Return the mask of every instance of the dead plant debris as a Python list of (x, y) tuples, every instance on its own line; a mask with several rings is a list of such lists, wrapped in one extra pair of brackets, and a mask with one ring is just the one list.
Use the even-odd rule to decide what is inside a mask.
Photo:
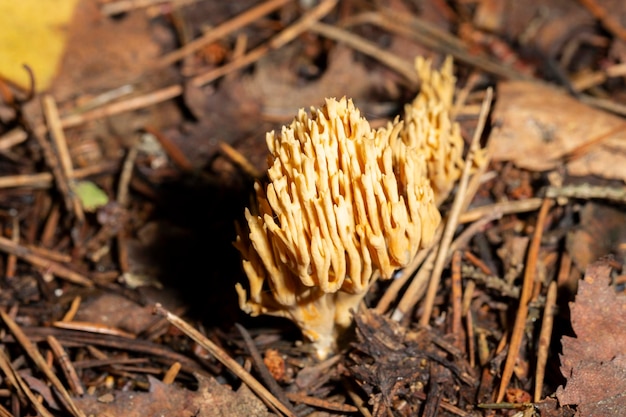
[[(73, 17), (56, 41), (65, 42), (62, 60), (45, 59), (44, 47), (25, 46), (41, 17), (28, 19), (17, 40), (8, 65), (18, 69), (17, 82), (0, 81), (0, 417), (113, 415), (458, 416), (566, 417), (621, 414), (626, 363), (623, 352), (626, 271), (625, 188), (626, 3), (618, 0), (478, 1), (240, 0), (225, 2), (198, 0), (79, 0)], [(406, 118), (399, 136), (421, 133), (419, 119), (406, 117), (415, 96), (428, 97), (437, 76), (425, 83), (413, 69), (418, 55), (440, 70), (450, 55), (454, 77), (445, 106), (456, 139), (455, 152), (438, 147), (433, 137), (414, 137), (432, 146), (427, 183), (438, 189), (437, 203), (443, 219), (431, 245), (384, 269), (386, 281), (376, 279), (344, 313), (346, 327), (330, 357), (321, 361), (293, 324), (278, 318), (251, 318), (240, 311), (235, 284), (247, 282), (234, 241), (244, 230), (244, 207), (257, 207), (253, 183), (264, 183), (268, 157), (266, 134), (292, 121), (300, 109), (320, 108), (327, 99), (351, 99), (375, 132)], [(373, 182), (380, 195), (367, 203), (382, 213), (393, 196)], [(408, 227), (396, 213), (385, 227), (396, 230)], [(378, 266), (374, 246), (358, 254)], [(276, 256), (273, 263), (279, 267), (289, 260)], [(453, 181), (435, 183), (452, 172)], [(254, 289), (268, 295), (270, 286)], [(408, 195), (399, 183), (398, 196)]]
[(626, 406), (626, 400), (623, 389), (626, 384), (626, 358), (621, 348), (626, 342), (626, 320), (623, 314), (614, 314), (626, 310), (626, 296), (617, 293), (611, 282), (611, 268), (607, 262), (597, 262), (588, 267), (584, 280), (580, 281), (575, 301), (571, 305), (571, 322), (577, 337), (563, 337), (563, 348), (561, 370), (567, 379), (565, 386), (558, 389), (556, 395), (561, 404), (577, 404), (577, 416), (606, 415), (618, 415)]

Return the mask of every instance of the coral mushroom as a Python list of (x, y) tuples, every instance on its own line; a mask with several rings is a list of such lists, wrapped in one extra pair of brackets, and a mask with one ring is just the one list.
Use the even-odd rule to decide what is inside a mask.
[(236, 245), (243, 255), (243, 265), (250, 282), (249, 297), (241, 285), (237, 285), (241, 309), (253, 315), (266, 314), (286, 317), (295, 322), (315, 345), (319, 357), (323, 357), (333, 349), (337, 335), (351, 323), (351, 310), (357, 307), (375, 277), (390, 278), (395, 270), (406, 265), (419, 249), (430, 241), (440, 221), (440, 217), (426, 172), (425, 157), (402, 142), (399, 135), (404, 124), (398, 122), (374, 131), (349, 99), (342, 100), (328, 99), (321, 109), (312, 109), (310, 115), (301, 110), (295, 120), (278, 134), (272, 132), (267, 135), (267, 144), (271, 154), (268, 172), (269, 183), (266, 187), (256, 184), (258, 214), (245, 213), (250, 234), (240, 233)]
[(418, 150), (426, 159), (427, 175), (435, 193), (437, 205), (444, 201), (460, 177), (464, 163), (463, 157), (464, 143), (460, 131), (459, 125), (451, 120), (450, 114), (452, 110), (455, 85), (451, 58), (446, 59), (440, 71), (432, 70), (430, 61), (417, 57), (416, 62), (416, 69), (422, 84), (420, 92), (413, 101), (405, 106), (404, 119), (404, 126), (400, 135), (406, 146)]
[(463, 142), (458, 125), (451, 120), (455, 78), (452, 73), (452, 60), (447, 60), (441, 71), (432, 71), (430, 61), (417, 58), (416, 69), (422, 81), (421, 93), (405, 109), (405, 121), (396, 120), (381, 129), (372, 129), (350, 100), (327, 99), (324, 106), (307, 113), (302, 109), (291, 124), (282, 128), (280, 134), (269, 132), (266, 139), (270, 153), (267, 186), (256, 183), (257, 206), (253, 212), (246, 208), (247, 232), (239, 231), (235, 245), (242, 254), (244, 270), (249, 280), (249, 293), (238, 283), (236, 288), (241, 309), (254, 316), (264, 314), (286, 317), (294, 321), (314, 344), (321, 359), (335, 348), (337, 337), (352, 322), (352, 311), (356, 309), (373, 281), (378, 278), (389, 279), (397, 269), (406, 266), (418, 250), (430, 242), (441, 219), (438, 207), (452, 189), (462, 170)]

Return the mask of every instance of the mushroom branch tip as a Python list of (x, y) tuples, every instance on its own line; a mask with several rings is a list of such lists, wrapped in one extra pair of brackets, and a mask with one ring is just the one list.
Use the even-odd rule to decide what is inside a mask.
[(323, 358), (335, 349), (337, 337), (351, 324), (353, 315), (375, 278), (389, 279), (397, 269), (406, 266), (419, 250), (430, 243), (441, 220), (437, 205), (452, 188), (462, 166), (463, 143), (458, 126), (448, 118), (455, 86), (451, 61), (447, 61), (441, 72), (430, 69), (430, 62), (418, 59), (415, 66), (422, 79), (421, 92), (405, 110), (405, 121), (397, 119), (382, 128), (374, 130), (349, 98), (327, 99), (322, 107), (299, 111), (294, 120), (278, 132), (267, 133), (266, 140), (269, 151), (267, 183), (256, 183), (256, 206), (245, 210), (247, 228), (241, 227), (234, 245), (242, 255), (243, 268), (250, 282), (247, 290), (239, 283), (236, 288), (242, 310), (254, 316), (265, 314), (289, 318), (299, 326), (306, 338), (312, 341), (319, 357)]

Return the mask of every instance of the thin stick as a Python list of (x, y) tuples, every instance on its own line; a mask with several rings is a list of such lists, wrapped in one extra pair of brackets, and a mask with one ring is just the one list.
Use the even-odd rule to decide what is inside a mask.
[(142, 8), (146, 8), (150, 6), (168, 3), (175, 7), (180, 7), (186, 5), (192, 4), (201, 0), (121, 0), (113, 2), (106, 3), (101, 6), (100, 12), (105, 16), (109, 16), (123, 13)]
[(485, 262), (481, 259), (479, 258), (470, 251), (467, 249), (464, 253), (464, 257), (475, 266), (479, 268), (484, 274), (489, 275), (495, 275), (494, 273), (489, 266), (487, 266)]
[(469, 359), (470, 368), (474, 370), (475, 364), (476, 349), (475, 346), (475, 333), (474, 329), (473, 316), (470, 310), (465, 317), (466, 319), (467, 343), (467, 355)]
[(122, 330), (116, 327), (111, 326), (99, 323), (91, 322), (67, 321), (56, 321), (52, 323), (53, 327), (64, 329), (104, 335), (109, 335), (116, 336), (132, 340), (136, 338), (135, 334)]
[(462, 256), (460, 251), (455, 251), (452, 258), (452, 273), (451, 280), (452, 318), (451, 320), (452, 334), (457, 348), (461, 349), (463, 345), (462, 322), (462, 285), (461, 268)]
[(54, 388), (58, 391), (63, 403), (75, 417), (85, 417), (85, 415), (74, 403), (70, 395), (61, 382), (49, 366), (35, 345), (33, 345), (26, 335), (22, 331), (20, 328), (6, 312), (0, 310), (0, 316), (5, 324), (18, 342), (37, 366), (46, 376)]
[[(53, 174), (47, 172), (42, 173), (27, 175), (5, 176), (0, 178), (0, 189), (7, 188), (23, 188), (46, 189), (52, 186), (54, 179)], [(111, 170), (118, 164), (116, 163), (105, 163), (79, 169), (74, 172), (74, 178), (79, 179), (98, 174)]]
[(286, 393), (286, 395), (291, 401), (295, 402), (309, 405), (318, 408), (335, 411), (342, 413), (354, 413), (359, 411), (359, 409), (352, 405), (333, 402), (328, 401), (314, 397), (309, 396), (305, 394), (297, 393)]
[(48, 335), (46, 339), (60, 366), (61, 370), (65, 376), (70, 388), (75, 395), (81, 396), (85, 393), (82, 384), (70, 359), (66, 352), (58, 340), (53, 335)]
[(73, 203), (70, 197), (71, 194), (69, 188), (68, 182), (60, 165), (57, 156), (48, 140), (44, 137), (48, 129), (44, 127), (43, 133), (36, 129), (33, 133), (42, 152), (47, 165), (51, 172), (56, 186), (63, 199), (64, 206), (69, 212), (73, 212)]
[[(133, 97), (123, 101), (112, 103), (106, 106), (98, 108), (82, 113), (71, 114), (61, 118), (61, 127), (66, 128), (77, 126), (93, 120), (95, 120), (125, 112), (136, 110), (166, 101), (179, 96), (183, 93), (183, 87), (179, 85), (172, 85), (156, 91), (140, 96)], [(18, 129), (14, 129), (0, 138), (0, 142), (7, 142), (12, 143), (22, 141), (27, 139), (28, 135), (24, 130)], [(36, 138), (40, 140), (39, 136), (44, 136), (48, 131), (46, 124), (40, 123), (34, 127), (33, 132)]]
[(529, 212), (537, 210), (541, 206), (543, 199), (541, 198), (530, 198), (530, 199), (514, 201), (506, 201), (474, 208), (464, 213), (459, 216), (459, 223), (463, 224), (475, 221), (496, 210), (502, 213), (502, 215)]
[(296, 22), (282, 31), (271, 39), (265, 44), (261, 45), (240, 58), (211, 71), (193, 78), (191, 82), (193, 86), (199, 87), (217, 79), (229, 73), (249, 65), (255, 62), (272, 50), (280, 48), (290, 42), (302, 33), (310, 29), (316, 22), (324, 17), (335, 7), (337, 0), (324, 0), (318, 5), (305, 14)]
[(16, 255), (17, 257), (34, 265), (48, 270), (51, 273), (59, 278), (87, 287), (93, 287), (93, 283), (90, 279), (79, 273), (69, 269), (58, 263), (35, 254), (26, 247), (15, 243), (4, 237), (0, 236), (0, 251)]
[(0, 405), (0, 417), (13, 417), (15, 416), (4, 407), (5, 406)]
[[(7, 258), (6, 265), (5, 274), (6, 278), (14, 278), (17, 264), (17, 257), (13, 254), (9, 254)], [(11, 216), (11, 221), (12, 225), (11, 230), (11, 239), (15, 244), (19, 244), (20, 238), (20, 234), (19, 219), (17, 215), (13, 215), (15, 216)]]
[(68, 322), (72, 321), (74, 318), (81, 304), (82, 300), (81, 296), (77, 296), (73, 298), (73, 299), (68, 310), (64, 315), (61, 321)]
[(55, 100), (51, 95), (44, 95), (42, 99), (43, 109), (50, 135), (54, 144), (62, 172), (63, 172), (62, 178), (66, 183), (63, 188), (69, 195), (63, 197), (71, 201), (71, 210), (79, 222), (84, 222), (85, 218), (81, 202), (74, 191), (73, 172), (73, 167), (69, 151), (61, 122)]
[(124, 112), (136, 110), (166, 101), (179, 96), (183, 93), (183, 87), (179, 85), (172, 85), (140, 96), (136, 96), (123, 101), (115, 102), (103, 107), (98, 108), (79, 114), (75, 114), (69, 115), (61, 119), (62, 126), (65, 128), (74, 127), (89, 121), (111, 116)]
[(58, 252), (53, 250), (40, 247), (28, 244), (23, 245), (30, 250), (33, 254), (55, 261), (64, 263), (68, 263), (72, 262), (72, 256)]
[(156, 129), (149, 126), (144, 127), (144, 129), (147, 133), (151, 134), (159, 143), (172, 162), (180, 169), (185, 172), (193, 172), (194, 168), (192, 164), (186, 156), (175, 143), (174, 143), (166, 136)]
[(122, 166), (117, 193), (117, 203), (121, 205), (122, 207), (126, 207), (128, 202), (128, 194), (129, 184), (132, 177), (133, 170), (136, 158), (138, 154), (138, 147), (136, 143), (129, 149), (123, 164)]
[(168, 385), (173, 383), (174, 382), (182, 367), (182, 365), (178, 362), (174, 362), (167, 371), (164, 376), (162, 380), (163, 383)]
[(180, 318), (167, 310), (159, 304), (155, 304), (155, 312), (159, 315), (165, 318), (173, 325), (209, 352), (220, 362), (224, 365), (254, 391), (264, 402), (268, 403), (273, 407), (279, 410), (286, 416), (295, 417), (295, 415), (291, 412), (273, 395), (240, 365), (218, 346)]
[(570, 185), (559, 187), (550, 186), (545, 189), (545, 196), (548, 198), (558, 198), (562, 197), (582, 199), (586, 200), (593, 199), (603, 199), (620, 203), (626, 203), (626, 189), (623, 187), (618, 187), (596, 186), (585, 183), (584, 184)]
[[(117, 193), (117, 202), (123, 207), (127, 207), (128, 203), (129, 187), (131, 181), (135, 163), (139, 150), (139, 144), (135, 143), (128, 151), (122, 167)], [(116, 233), (117, 249), (117, 257), (121, 272), (126, 274), (129, 270), (128, 251), (128, 246), (126, 243), (126, 233), (123, 228)]]
[(28, 139), (28, 135), (20, 128), (15, 128), (10, 131), (0, 138), (0, 151), (5, 151), (11, 149), (12, 147), (24, 142)]
[(219, 141), (219, 147), (220, 151), (235, 165), (241, 169), (245, 174), (254, 179), (259, 179), (263, 177), (264, 173), (259, 170), (240, 152), (224, 141)]
[(545, 199), (541, 207), (535, 227), (534, 235), (529, 246), (522, 290), (518, 309), (514, 325), (511, 334), (507, 356), (502, 373), (501, 381), (496, 401), (497, 403), (501, 402), (504, 397), (506, 389), (513, 373), (513, 369), (521, 346), (529, 308), (528, 304), (533, 293), (534, 281), (536, 270), (538, 253), (540, 248), (541, 240), (546, 219), (553, 202), (549, 199)]
[(608, 10), (595, 0), (579, 0), (582, 5), (586, 7), (592, 15), (602, 22), (603, 26), (617, 37), (626, 42), (626, 29), (622, 27), (619, 20), (612, 10)]
[(557, 296), (557, 281), (552, 281), (548, 287), (542, 325), (539, 338), (535, 379), (534, 402), (539, 402), (542, 397), (543, 381), (544, 381), (546, 365), (547, 361), (554, 320), (555, 308)]
[(213, 28), (201, 37), (190, 42), (179, 49), (166, 55), (158, 61), (157, 67), (166, 66), (180, 60), (198, 50), (204, 46), (227, 36), (231, 33), (255, 21), (292, 1), (293, 0), (270, 0), (264, 2)]
[(474, 156), (478, 150), (479, 144), (479, 140), (481, 136), (485, 125), (492, 99), (493, 91), (490, 87), (482, 104), (481, 111), (477, 126), (472, 139), (456, 195), (444, 230), (435, 265), (432, 272), (428, 290), (423, 305), (423, 313), (420, 319), (419, 324), (424, 327), (428, 326), (434, 305), (435, 299), (448, 250), (452, 241), (455, 230), (458, 224), (458, 219), (463, 206), (473, 160)]

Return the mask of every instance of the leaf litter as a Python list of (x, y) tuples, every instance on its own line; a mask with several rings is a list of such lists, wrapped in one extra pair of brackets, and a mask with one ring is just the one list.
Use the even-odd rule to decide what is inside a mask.
[[(82, 0), (69, 31), (68, 49), (49, 93), (56, 102), (67, 151), (54, 147), (54, 159), (40, 149), (47, 131), (39, 97), (2, 83), (0, 113), (0, 206), (2, 269), (0, 308), (7, 314), (0, 339), (3, 395), (0, 404), (1, 415), (162, 415), (355, 415), (428, 415), (461, 416), (488, 415), (561, 416), (618, 415), (624, 383), (622, 296), (624, 252), (623, 214), (624, 194), (623, 87), (624, 33), (618, 20), (626, 11), (623, 2), (604, 0), (530, 2), (426, 2), (420, 6), (400, 0), (384, 4), (323, 1), (325, 33), (316, 22), (285, 45), (272, 41), (312, 11), (301, 2), (285, 0), (218, 2), (197, 1), (144, 3)], [(482, 139), (490, 144), (493, 161), (475, 184), (476, 196), (459, 223), (453, 264), (445, 264), (426, 329), (421, 327), (424, 299), (398, 323), (383, 309), (356, 312), (357, 326), (338, 355), (318, 364), (299, 334), (285, 322), (252, 320), (238, 313), (233, 284), (243, 281), (239, 260), (231, 244), (257, 175), (266, 165), (265, 132), (289, 122), (299, 107), (318, 106), (326, 96), (350, 96), (378, 126), (393, 118), (418, 92), (414, 79), (401, 70), (412, 67), (414, 54), (431, 56), (440, 64), (447, 53), (454, 55), (458, 88), (457, 116), (466, 142), (472, 137), (485, 88), (495, 87), (495, 106)], [(224, 34), (164, 67), (160, 59), (225, 25), (233, 24)], [(202, 337), (193, 340), (164, 317), (151, 315), (156, 302), (183, 316)], [(528, 247), (537, 226), (537, 211), (544, 197), (557, 202), (546, 214), (539, 250), (531, 258)], [(522, 306), (527, 312), (518, 355), (508, 361), (511, 329)], [(232, 324), (242, 321), (266, 363), (259, 363)], [(99, 189), (97, 198), (71, 199), (78, 190), (74, 181), (88, 181)], [(64, 199), (95, 208), (81, 223), (64, 205)], [(544, 346), (536, 338), (548, 315), (555, 321), (551, 344)], [(74, 404), (60, 401), (49, 375), (58, 373)], [(372, 307), (391, 286), (376, 282), (365, 302)], [(593, 262), (610, 253), (615, 285), (611, 286), (607, 269)], [(531, 290), (519, 300), (528, 265), (534, 265)], [(551, 281), (559, 286), (556, 308), (546, 302)], [(570, 308), (574, 338), (567, 336), (571, 318), (565, 314), (578, 285), (580, 290)], [(32, 363), (34, 345), (49, 360)], [(428, 256), (415, 278), (428, 277)], [(224, 71), (211, 82), (197, 82), (198, 78)], [(279, 384), (264, 381), (261, 364)], [(403, 63), (388, 61), (384, 51), (393, 52)], [(502, 387), (501, 376), (510, 371), (512, 380)], [(494, 404), (497, 392), (504, 390), (504, 403)], [(120, 6), (127, 8), (111, 16), (108, 10)], [(210, 354), (205, 341), (218, 346)], [(531, 396), (539, 381), (544, 389)]]

